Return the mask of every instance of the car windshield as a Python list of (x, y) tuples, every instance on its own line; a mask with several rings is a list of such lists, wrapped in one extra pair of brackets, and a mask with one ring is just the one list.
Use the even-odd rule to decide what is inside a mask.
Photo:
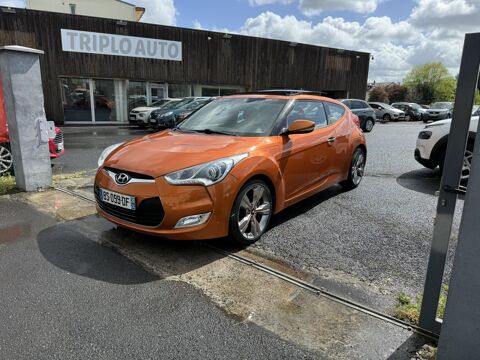
[(410, 106), (415, 109), (418, 110), (423, 108), (418, 104), (414, 103), (411, 103)]
[(392, 106), (385, 103), (376, 103), (376, 104), (381, 106), (382, 107), (386, 109), (393, 110), (397, 110), (396, 108)]
[(431, 105), (432, 110), (433, 109), (448, 109), (452, 106), (451, 105), (450, 103), (442, 102), (438, 102)]
[(152, 107), (158, 107), (164, 104), (169, 102), (169, 100), (167, 99), (162, 99), (157, 101), (156, 101), (151, 104)]
[(181, 101), (176, 100), (172, 100), (166, 103), (162, 106), (161, 107), (162, 110), (167, 110), (175, 108)]
[(181, 131), (191, 131), (209, 133), (217, 133), (230, 135), (247, 136), (266, 136), (270, 134), (280, 113), (287, 103), (287, 100), (266, 98), (262, 97), (252, 97), (248, 98), (225, 98), (216, 100), (208, 104), (193, 114), (177, 128)]
[(197, 100), (189, 103), (183, 106), (182, 109), (183, 110), (194, 110), (203, 105), (209, 101), (209, 99), (200, 99), (202, 100)]

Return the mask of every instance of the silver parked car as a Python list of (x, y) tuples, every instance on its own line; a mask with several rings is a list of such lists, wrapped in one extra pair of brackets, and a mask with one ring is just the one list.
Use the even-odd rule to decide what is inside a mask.
[(433, 104), (432, 104), (430, 108), (427, 112), (428, 116), (428, 120), (438, 121), (439, 120), (448, 119), (452, 117), (453, 111), (453, 102), (437, 102)]
[(379, 102), (369, 102), (370, 107), (374, 109), (376, 116), (376, 118), (385, 122), (392, 121), (397, 121), (405, 119), (405, 112), (385, 103)]

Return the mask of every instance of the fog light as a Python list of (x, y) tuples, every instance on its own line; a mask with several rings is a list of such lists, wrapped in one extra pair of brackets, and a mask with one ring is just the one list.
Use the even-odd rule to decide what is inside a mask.
[(432, 132), (430, 131), (421, 131), (419, 134), (418, 138), (420, 139), (424, 139), (425, 140), (430, 139), (431, 135), (432, 137)]
[(175, 226), (175, 228), (183, 228), (195, 226), (203, 224), (208, 220), (211, 213), (209, 211), (208, 213), (186, 216), (179, 220)]

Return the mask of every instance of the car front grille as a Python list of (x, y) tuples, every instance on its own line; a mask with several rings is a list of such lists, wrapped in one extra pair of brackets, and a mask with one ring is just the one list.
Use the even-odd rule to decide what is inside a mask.
[(63, 132), (62, 133), (61, 131), (57, 133), (54, 138), (53, 141), (54, 144), (58, 144), (63, 142), (64, 141)]
[(144, 226), (155, 227), (160, 225), (164, 217), (164, 210), (159, 197), (148, 198), (144, 200), (139, 204), (137, 204), (136, 210), (132, 210), (123, 208), (104, 202), (100, 200), (99, 187), (95, 184), (94, 190), (96, 201), (100, 209), (106, 213), (116, 218), (132, 223)]

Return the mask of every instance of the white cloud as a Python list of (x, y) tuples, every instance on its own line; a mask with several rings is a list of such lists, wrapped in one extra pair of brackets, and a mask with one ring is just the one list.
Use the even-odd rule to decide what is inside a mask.
[(411, 23), (421, 28), (453, 27), (458, 30), (474, 30), (479, 28), (480, 4), (480, 0), (419, 0), (416, 7), (412, 11), (410, 18)]
[(312, 0), (299, 0), (299, 7), (303, 14), (310, 16), (319, 15), (322, 11), (337, 10), (343, 10), (366, 14), (374, 12), (381, 0)]
[(143, 22), (172, 26), (176, 26), (176, 18), (178, 14), (177, 10), (175, 7), (173, 0), (136, 0), (135, 5), (145, 7), (146, 10), (144, 15), (141, 20)]

